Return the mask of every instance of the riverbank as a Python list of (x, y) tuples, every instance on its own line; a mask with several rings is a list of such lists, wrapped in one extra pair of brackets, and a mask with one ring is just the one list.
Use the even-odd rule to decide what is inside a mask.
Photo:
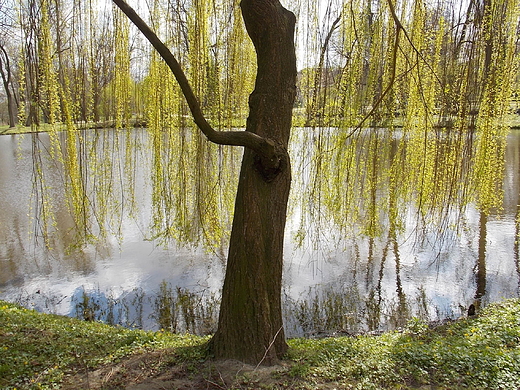
[(209, 338), (160, 332), (133, 330), (59, 316), (42, 314), (0, 300), (0, 389), (149, 389), (427, 389), (512, 389), (520, 387), (520, 299), (513, 299), (487, 306), (479, 315), (432, 328), (414, 318), (403, 331), (385, 333), (379, 336), (366, 336), (313, 339), (294, 339), (289, 341), (290, 349), (285, 360), (278, 366), (269, 368), (246, 366), (237, 362), (214, 362), (206, 357), (205, 344)]
[[(10, 128), (6, 125), (0, 125), (0, 135), (26, 134), (44, 132), (49, 131), (51, 125), (43, 124), (38, 127), (17, 126), (13, 128)], [(99, 129), (109, 129), (115, 127), (115, 121), (101, 121), (99, 122), (83, 122), (76, 124), (77, 129), (83, 130), (88, 129), (92, 130)], [(506, 115), (504, 121), (509, 125), (512, 130), (516, 130), (520, 129), (520, 109), (515, 109), (518, 111)], [(293, 119), (293, 126), (300, 127), (306, 127), (305, 118), (301, 115), (295, 115)], [(137, 120), (133, 119), (129, 124), (131, 128), (145, 128), (147, 125), (146, 121), (141, 119)], [(397, 128), (403, 127), (402, 119), (398, 118), (393, 121), (393, 125)], [(245, 126), (245, 120), (235, 122), (234, 126), (240, 128)], [(60, 130), (66, 130), (65, 125), (59, 124), (54, 127)], [(187, 123), (191, 123), (191, 118), (187, 117)], [(449, 122), (445, 122), (445, 126), (450, 127)], [(387, 123), (384, 127), (388, 126)]]

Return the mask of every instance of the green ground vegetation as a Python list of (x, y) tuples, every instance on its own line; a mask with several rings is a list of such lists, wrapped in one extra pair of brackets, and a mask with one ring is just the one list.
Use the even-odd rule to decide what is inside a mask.
[[(475, 317), (460, 319), (440, 326), (432, 327), (418, 319), (411, 319), (405, 329), (376, 336), (341, 337), (318, 339), (290, 339), (290, 351), (281, 365), (266, 372), (257, 367), (234, 369), (231, 377), (222, 375), (223, 368), (207, 358), (205, 350), (207, 338), (188, 335), (178, 335), (162, 331), (152, 332), (133, 330), (59, 316), (42, 314), (10, 303), (0, 301), (0, 389), (98, 388), (103, 389), (132, 388), (129, 383), (137, 383), (151, 377), (160, 378), (162, 373), (175, 371), (177, 377), (184, 377), (184, 388), (257, 389), (460, 389), (520, 389), (520, 299), (512, 299), (490, 305)], [(110, 368), (110, 381), (94, 380), (82, 387), (78, 385), (88, 372), (95, 378), (94, 372)], [(138, 356), (155, 356), (162, 356), (158, 359), (140, 359), (140, 364), (132, 368), (124, 363)], [(149, 384), (148, 388), (175, 388)]]
[(196, 361), (203, 358), (205, 338), (161, 332), (149, 332), (109, 326), (102, 323), (83, 321), (63, 316), (43, 314), (5, 302), (0, 301), (0, 389), (37, 389), (58, 388), (67, 375), (82, 370), (89, 370), (119, 361), (133, 354), (169, 348), (174, 348), (170, 363), (185, 361)]

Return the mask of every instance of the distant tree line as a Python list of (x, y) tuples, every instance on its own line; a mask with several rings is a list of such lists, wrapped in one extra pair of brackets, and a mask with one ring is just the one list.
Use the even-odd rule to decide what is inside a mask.
[[(349, 127), (356, 126), (403, 124), (421, 115), (433, 125), (456, 126), (456, 118), (470, 113), (474, 121), (480, 111), (497, 115), (511, 108), (506, 102), (519, 96), (518, 54), (520, 50), (518, 7), (512, 0), (459, 2), (454, 0), (444, 0), (431, 5), (424, 2), (400, 3), (360, 0), (345, 2), (330, 0), (326, 2), (295, 2), (287, 4), (299, 17), (297, 48), (299, 60), (298, 94), (295, 115), (296, 125)], [(80, 122), (119, 127), (159, 120), (177, 126), (186, 124), (187, 108), (176, 87), (156, 86), (171, 77), (159, 59), (116, 8), (106, 2), (58, 0), (1, 0), (0, 5), (0, 75), (2, 80), (1, 119), (8, 124), (38, 125), (42, 123)], [(244, 126), (247, 113), (247, 96), (254, 83), (254, 51), (245, 33), (235, 0), (215, 0), (203, 3), (189, 0), (174, 2), (154, 1), (146, 11), (151, 23), (186, 68), (204, 112), (219, 127)]]

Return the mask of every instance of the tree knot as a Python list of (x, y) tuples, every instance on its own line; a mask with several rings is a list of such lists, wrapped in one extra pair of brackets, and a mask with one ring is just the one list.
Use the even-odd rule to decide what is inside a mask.
[(273, 181), (278, 175), (280, 173), (286, 169), (288, 160), (288, 156), (287, 149), (282, 144), (273, 142), (272, 140), (267, 140), (268, 143), (272, 145), (272, 152), (264, 155), (255, 154), (254, 159), (254, 168), (263, 178), (267, 182)]

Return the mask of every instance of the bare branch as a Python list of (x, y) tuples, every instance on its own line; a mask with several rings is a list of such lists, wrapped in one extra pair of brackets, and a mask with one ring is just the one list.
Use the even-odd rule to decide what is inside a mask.
[(199, 103), (183, 71), (178, 62), (172, 53), (134, 10), (123, 0), (113, 0), (114, 3), (122, 10), (154, 47), (169, 67), (176, 78), (191, 111), (195, 123), (207, 138), (210, 141), (217, 144), (225, 145), (242, 146), (251, 149), (263, 157), (270, 159), (274, 159), (276, 154), (274, 141), (267, 139), (248, 131), (217, 131), (208, 123), (203, 114)]

